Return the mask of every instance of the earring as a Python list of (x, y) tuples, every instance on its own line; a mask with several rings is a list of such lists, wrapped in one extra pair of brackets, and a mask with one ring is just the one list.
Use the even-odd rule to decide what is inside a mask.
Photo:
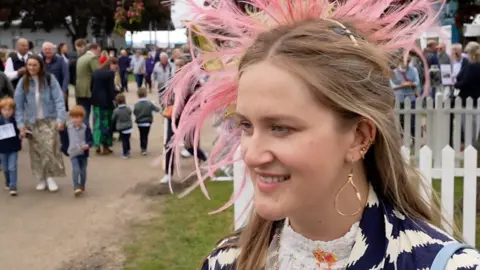
[(367, 152), (370, 147), (370, 146), (374, 144), (374, 140), (372, 139), (370, 139), (368, 143), (363, 146), (360, 151), (360, 153), (362, 157), (362, 159), (365, 159), (365, 156)]
[[(357, 187), (353, 181), (353, 169), (352, 167), (352, 171), (348, 176), (348, 180), (337, 193), (335, 196), (334, 203), (334, 207), (337, 213), (342, 216), (346, 217), (353, 216), (357, 215), (362, 209), (362, 198), (358, 188)], [(355, 192), (356, 197), (359, 203), (359, 207), (354, 213), (350, 214), (346, 214), (339, 210), (338, 207), (338, 201), (340, 193), (346, 188), (349, 183), (353, 188)]]

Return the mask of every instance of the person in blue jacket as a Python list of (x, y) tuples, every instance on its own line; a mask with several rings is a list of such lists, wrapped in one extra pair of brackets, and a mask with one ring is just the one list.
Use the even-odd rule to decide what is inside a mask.
[(20, 133), (18, 129), (14, 115), (15, 107), (15, 103), (13, 99), (8, 97), (1, 100), (0, 103), (0, 158), (3, 169), (5, 182), (5, 189), (8, 190), (11, 196), (17, 196), (17, 182), (18, 172), (17, 174), (18, 153), (21, 149), (21, 144)]

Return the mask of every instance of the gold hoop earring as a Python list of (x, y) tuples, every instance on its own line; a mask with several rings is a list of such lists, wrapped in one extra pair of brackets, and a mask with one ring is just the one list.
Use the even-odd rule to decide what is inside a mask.
[[(358, 214), (362, 209), (362, 198), (360, 193), (358, 189), (353, 181), (353, 168), (352, 171), (348, 176), (348, 180), (337, 193), (334, 200), (334, 207), (337, 213), (342, 216), (347, 217), (354, 216)], [(339, 210), (338, 207), (338, 201), (340, 193), (346, 188), (349, 183), (352, 186), (355, 191), (356, 197), (359, 203), (359, 207), (354, 213), (350, 214), (346, 214)]]

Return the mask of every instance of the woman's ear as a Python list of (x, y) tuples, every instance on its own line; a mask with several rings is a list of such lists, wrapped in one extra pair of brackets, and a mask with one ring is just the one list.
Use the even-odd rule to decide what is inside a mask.
[(367, 152), (375, 140), (376, 134), (376, 126), (373, 121), (369, 119), (364, 118), (358, 122), (357, 122), (355, 130), (354, 140), (349, 150), (346, 158), (347, 162), (355, 162), (359, 160), (364, 158), (364, 156)]

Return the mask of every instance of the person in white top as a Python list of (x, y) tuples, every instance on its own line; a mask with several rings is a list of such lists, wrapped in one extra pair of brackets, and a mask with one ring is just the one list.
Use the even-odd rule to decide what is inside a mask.
[(17, 41), (16, 48), (16, 52), (10, 55), (6, 62), (5, 73), (12, 83), (15, 88), (17, 84), (20, 77), (24, 75), (26, 71), (25, 64), (28, 58), (29, 54), (29, 44), (28, 40), (22, 38)]
[(160, 96), (163, 92), (168, 81), (172, 78), (175, 73), (175, 65), (169, 62), (168, 55), (164, 52), (163, 51), (160, 55), (160, 61), (155, 64), (154, 69), (152, 75), (152, 85), (157, 88), (159, 95)]
[(31, 55), (27, 61), (27, 72), (20, 80), (15, 91), (14, 97), (16, 105), (16, 120), (21, 136), (28, 138), (29, 144), (32, 173), (38, 182), (36, 189), (42, 191), (48, 188), (49, 191), (54, 192), (59, 189), (53, 177), (61, 177), (65, 176), (65, 169), (62, 155), (60, 151), (60, 138), (57, 131), (63, 131), (66, 118), (65, 105), (62, 90), (59, 83), (53, 75), (46, 72), (45, 64), (42, 59), (37, 55)]
[(145, 59), (142, 54), (140, 50), (137, 50), (132, 58), (131, 63), (131, 67), (133, 71), (137, 85), (137, 88), (141, 88), (143, 84), (143, 80), (145, 75)]

